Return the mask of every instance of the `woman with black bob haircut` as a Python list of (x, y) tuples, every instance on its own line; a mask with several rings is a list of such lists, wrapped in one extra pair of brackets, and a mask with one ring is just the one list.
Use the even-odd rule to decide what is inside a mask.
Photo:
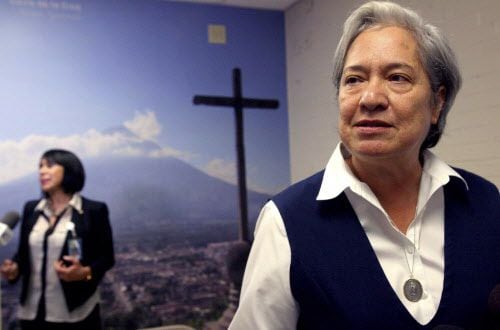
[(42, 155), (39, 165), (39, 180), (42, 193), (42, 199), (27, 202), (24, 207), (19, 245), (17, 252), (12, 259), (5, 260), (1, 267), (2, 275), (12, 283), (20, 279), (22, 284), (18, 316), (22, 330), (67, 329), (103, 329), (100, 315), (98, 286), (104, 275), (114, 264), (114, 250), (108, 209), (106, 203), (90, 200), (80, 195), (85, 182), (85, 172), (82, 163), (74, 153), (60, 149), (50, 149)]
[[(64, 168), (64, 176), (61, 185), (64, 192), (68, 194), (73, 194), (82, 190), (85, 183), (85, 171), (81, 162), (76, 155), (68, 151), (60, 149), (51, 149), (44, 153), (41, 158), (46, 160), (50, 164), (58, 164)], [(48, 197), (48, 193), (41, 190), (45, 197)]]

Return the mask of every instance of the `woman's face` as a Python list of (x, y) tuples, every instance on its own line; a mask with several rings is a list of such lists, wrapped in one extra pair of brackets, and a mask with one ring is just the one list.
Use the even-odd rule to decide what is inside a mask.
[(64, 167), (58, 164), (52, 162), (46, 161), (48, 159), (42, 158), (39, 165), (39, 175), (40, 185), (43, 192), (50, 194), (54, 193), (55, 191), (62, 190), (62, 184), (64, 176)]
[(412, 34), (403, 28), (393, 26), (376, 28), (364, 31), (354, 40), (347, 53), (339, 90), (339, 106), (340, 110), (339, 131), (341, 139), (353, 156), (359, 159), (410, 157), (411, 160), (418, 160), (419, 151), (432, 123), (437, 123), (441, 107), (444, 101), (444, 90), (439, 91), (438, 101), (434, 102), (429, 80), (418, 56), (418, 46)]

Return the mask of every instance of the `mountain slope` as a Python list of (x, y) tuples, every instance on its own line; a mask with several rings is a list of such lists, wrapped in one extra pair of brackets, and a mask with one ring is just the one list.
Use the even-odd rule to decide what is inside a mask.
[[(118, 230), (129, 230), (135, 228), (153, 228), (159, 224), (181, 224), (203, 222), (233, 222), (239, 220), (239, 211), (237, 187), (210, 176), (182, 161), (173, 157), (159, 158), (131, 157), (111, 157), (83, 161), (88, 175), (83, 195), (93, 199), (103, 200), (108, 204), (113, 227)], [(35, 199), (40, 196), (37, 178), (34, 174), (0, 187), (0, 200), (5, 211), (12, 209), (21, 212), (23, 203), (29, 199)], [(261, 207), (269, 197), (264, 194), (248, 191), (249, 221), (254, 222)]]

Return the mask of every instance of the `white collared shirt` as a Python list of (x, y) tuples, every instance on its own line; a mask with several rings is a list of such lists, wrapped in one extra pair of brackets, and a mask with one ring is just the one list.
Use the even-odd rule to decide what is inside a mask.
[[(69, 206), (56, 225), (52, 234), (48, 236), (46, 270), (46, 282), (45, 297), (46, 315), (45, 320), (49, 322), (77, 322), (82, 320), (90, 314), (99, 300), (99, 294), (97, 290), (84, 304), (69, 312), (61, 284), (53, 265), (59, 259), (68, 231), (68, 225), (71, 221), (73, 211), (83, 214), (82, 203), (82, 197), (78, 194), (74, 194), (68, 204)], [(18, 308), (18, 318), (24, 320), (33, 320), (36, 316), (38, 305), (42, 292), (42, 278), (41, 274), (43, 263), (43, 259), (44, 251), (43, 246), (45, 233), (50, 227), (47, 219), (41, 214), (36, 221), (29, 235), (30, 256), (31, 270), (27, 297), (25, 303)], [(35, 208), (35, 211), (39, 211), (49, 217), (53, 215), (46, 199), (42, 199)]]
[[(339, 143), (327, 164), (317, 200), (326, 200), (333, 199), (345, 192), (374, 250), (385, 275), (401, 302), (417, 322), (423, 325), (429, 323), (438, 310), (443, 288), (444, 274), (444, 200), (443, 187), (452, 175), (461, 178), (459, 174), (429, 151), (424, 152), (424, 166), (420, 184), (416, 216), (405, 234), (397, 229), (369, 187), (355, 177), (344, 160)], [(262, 210), (256, 225), (255, 237), (245, 271), (239, 306), (229, 329), (295, 329), (300, 308), (291, 293), (289, 274), (291, 258), (291, 251), (282, 217), (275, 204), (270, 200)], [(417, 302), (411, 302), (405, 298), (403, 291), (404, 282), (409, 279), (411, 274), (421, 282), (424, 291), (422, 299)]]

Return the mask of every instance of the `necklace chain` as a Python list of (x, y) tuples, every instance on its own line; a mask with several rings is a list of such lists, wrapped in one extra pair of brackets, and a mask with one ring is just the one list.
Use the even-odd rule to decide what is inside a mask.
[[(403, 248), (404, 253), (405, 257), (406, 263), (410, 272), (410, 278), (413, 278), (414, 265), (415, 261), (415, 254), (419, 251), (420, 243), (419, 245), (420, 237), (421, 236), (419, 233), (418, 242), (417, 242), (416, 238), (416, 229), (414, 225), (413, 232), (413, 247), (414, 249), (412, 255), (412, 264), (410, 268), (410, 266), (406, 250)], [(417, 216), (416, 216), (414, 220), (414, 224), (416, 222)], [(420, 224), (420, 232), (421, 230), (422, 224)]]
[(422, 227), (422, 223), (418, 224), (420, 226), (419, 229), (418, 242), (416, 235), (417, 230), (416, 225), (417, 227), (418, 214), (416, 210), (414, 221), (413, 219), (412, 223), (414, 224), (413, 233), (413, 241), (412, 265), (411, 268), (407, 256), (407, 252), (403, 246), (403, 250), (408, 268), (410, 272), (410, 279), (406, 280), (403, 286), (403, 291), (405, 296), (409, 301), (414, 302), (418, 302), (422, 297), (423, 293), (423, 289), (421, 283), (413, 277), (415, 258), (415, 254), (419, 251), (420, 245), (420, 240)]

